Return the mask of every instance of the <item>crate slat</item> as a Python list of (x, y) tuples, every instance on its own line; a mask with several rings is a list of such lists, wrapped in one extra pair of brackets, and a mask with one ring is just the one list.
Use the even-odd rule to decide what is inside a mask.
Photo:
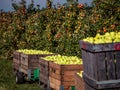
[(75, 75), (75, 84), (76, 90), (85, 90), (85, 84), (82, 78), (83, 77), (80, 77), (76, 72)]
[(101, 52), (106, 51), (115, 51), (113, 50), (118, 51), (120, 50), (120, 42), (114, 43), (100, 44), (91, 44), (91, 43), (80, 40), (79, 42), (80, 48), (93, 52), (98, 52), (103, 51)]

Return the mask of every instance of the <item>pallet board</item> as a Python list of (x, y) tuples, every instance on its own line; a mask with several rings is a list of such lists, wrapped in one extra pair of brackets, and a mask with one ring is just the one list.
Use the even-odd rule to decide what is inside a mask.
[(91, 44), (87, 42), (81, 41), (80, 42), (80, 46), (82, 53), (83, 66), (84, 72), (83, 77), (86, 83), (85, 82), (86, 86), (85, 84), (86, 88), (86, 90), (99, 90), (97, 89), (106, 90), (120, 90), (120, 70), (119, 72), (120, 64), (120, 43), (116, 43), (100, 44)]
[(72, 86), (75, 86), (75, 80), (74, 75), (75, 73), (80, 71), (83, 70), (82, 67), (82, 65), (60, 65), (53, 62), (49, 62), (49, 69), (50, 67), (49, 77), (50, 83), (50, 87), (56, 90), (61, 90), (59, 89), (61, 85), (62, 86), (67, 89), (64, 90), (70, 90), (71, 85)]

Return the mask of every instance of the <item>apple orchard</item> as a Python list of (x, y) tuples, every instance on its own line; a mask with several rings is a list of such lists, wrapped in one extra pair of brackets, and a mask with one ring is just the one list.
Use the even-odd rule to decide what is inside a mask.
[[(70, 4), (69, 6), (62, 5), (55, 8), (46, 8), (42, 9), (31, 7), (32, 8), (27, 8), (24, 3), (20, 3), (22, 4), (18, 5), (14, 3), (15, 12), (5, 12), (1, 11), (0, 14), (0, 51), (1, 57), (3, 57), (9, 59), (12, 57), (12, 53), (14, 50), (23, 49), (47, 50), (51, 52), (58, 53), (62, 55), (70, 55), (77, 56), (81, 57), (81, 50), (80, 52), (78, 41), (85, 38), (90, 37), (94, 37), (97, 35), (98, 38), (96, 39), (95, 43), (100, 43), (103, 36), (101, 38), (101, 35), (103, 35), (108, 32), (108, 33), (112, 32), (117, 35), (117, 32), (120, 32), (120, 1), (118, 0), (93, 0), (92, 4), (93, 5), (89, 6), (83, 4), (77, 3)], [(116, 41), (120, 41), (120, 37), (114, 40)], [(112, 34), (107, 35), (113, 39)], [(88, 41), (92, 42), (91, 40)], [(118, 37), (120, 36), (119, 34)], [(108, 38), (103, 38), (106, 39)]]

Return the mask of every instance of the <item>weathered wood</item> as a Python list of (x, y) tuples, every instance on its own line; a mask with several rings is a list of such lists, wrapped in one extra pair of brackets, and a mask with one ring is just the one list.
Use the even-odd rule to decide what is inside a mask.
[[(110, 51), (112, 52), (106, 52), (106, 56), (107, 68), (108, 78), (107, 76), (108, 80), (115, 80), (116, 78), (116, 76), (115, 71), (116, 73), (115, 69), (114, 58), (115, 60), (114, 55), (114, 51)], [(108, 89), (111, 90), (117, 90), (115, 89)], [(112, 86), (112, 85), (111, 84), (111, 86)]]
[(96, 73), (95, 77), (97, 77), (93, 79), (100, 81), (103, 80), (107, 80), (107, 76), (105, 75), (107, 75), (106, 68), (106, 59), (105, 61), (106, 58), (105, 53), (101, 52), (100, 53), (96, 53), (96, 63), (94, 64), (95, 68), (94, 66), (95, 70), (94, 74), (95, 73)]
[[(97, 63), (97, 69), (96, 67), (94, 67), (95, 69), (95, 74), (96, 72), (95, 77), (96, 77), (95, 80), (102, 81), (103, 80), (107, 80), (107, 76), (106, 67), (106, 54), (103, 52), (98, 52), (100, 53), (96, 53), (96, 61), (95, 65), (93, 66), (96, 66)], [(104, 90), (109, 90), (107, 89), (101, 89)]]
[(94, 78), (94, 72), (95, 74), (94, 69), (96, 68), (98, 67), (96, 67), (94, 68), (93, 62), (94, 63), (96, 63), (92, 61), (95, 60), (95, 56), (94, 53), (87, 52), (88, 55), (87, 56), (88, 67), (89, 65), (88, 70), (89, 71), (87, 71), (89, 76), (92, 78)]
[(82, 54), (83, 65), (83, 69), (86, 74), (88, 74), (88, 65), (89, 65), (87, 61), (87, 51), (82, 49), (81, 48)]
[(106, 58), (107, 66), (107, 70), (108, 78), (107, 76), (108, 80), (111, 80), (116, 79), (115, 73), (115, 69), (114, 58), (115, 60), (114, 56), (114, 52), (106, 52)]
[(101, 90), (105, 89), (105, 90), (109, 88), (114, 88), (112, 89), (116, 88), (115, 89), (119, 87), (120, 87), (120, 79), (116, 80), (108, 80), (104, 81), (106, 80), (102, 81), (98, 81), (91, 78), (84, 73), (83, 76), (84, 81), (89, 85), (90, 85), (90, 86), (95, 88), (95, 90), (98, 89), (103, 89)]
[(116, 43), (112, 43), (102, 44), (93, 44), (80, 40), (79, 42), (80, 48), (93, 52), (98, 52), (103, 51), (101, 52), (106, 51), (110, 51), (117, 50), (115, 51), (120, 50), (120, 42)]
[[(115, 59), (116, 71), (116, 75), (117, 79), (120, 79), (120, 51), (116, 51), (115, 54)], [(120, 88), (116, 89), (119, 90), (120, 90)]]
[[(120, 42), (116, 43), (97, 44), (92, 44), (87, 42), (81, 41), (79, 43), (82, 53), (83, 66), (85, 75), (84, 74), (85, 83), (86, 90), (96, 90), (100, 89), (105, 90), (120, 90), (120, 86), (119, 82), (120, 76), (120, 69), (119, 71), (120, 67)], [(85, 77), (86, 74), (87, 77)]]

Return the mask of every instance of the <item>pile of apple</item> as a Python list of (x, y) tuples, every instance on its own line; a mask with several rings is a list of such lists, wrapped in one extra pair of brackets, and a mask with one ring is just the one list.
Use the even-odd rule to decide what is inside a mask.
[(120, 42), (120, 32), (106, 32), (104, 35), (100, 35), (98, 32), (95, 37), (88, 37), (82, 40), (84, 41), (95, 44), (109, 43), (111, 43)]
[(54, 63), (61, 64), (68, 64), (66, 65), (73, 64), (82, 64), (82, 59), (81, 59), (76, 56), (70, 56), (56, 55), (52, 55), (54, 56), (49, 56), (42, 58), (48, 61), (53, 61)]
[(44, 50), (45, 51), (40, 50), (36, 50), (28, 49), (19, 49), (21, 50), (17, 50), (17, 52), (20, 52), (24, 54), (52, 54), (54, 53)]

